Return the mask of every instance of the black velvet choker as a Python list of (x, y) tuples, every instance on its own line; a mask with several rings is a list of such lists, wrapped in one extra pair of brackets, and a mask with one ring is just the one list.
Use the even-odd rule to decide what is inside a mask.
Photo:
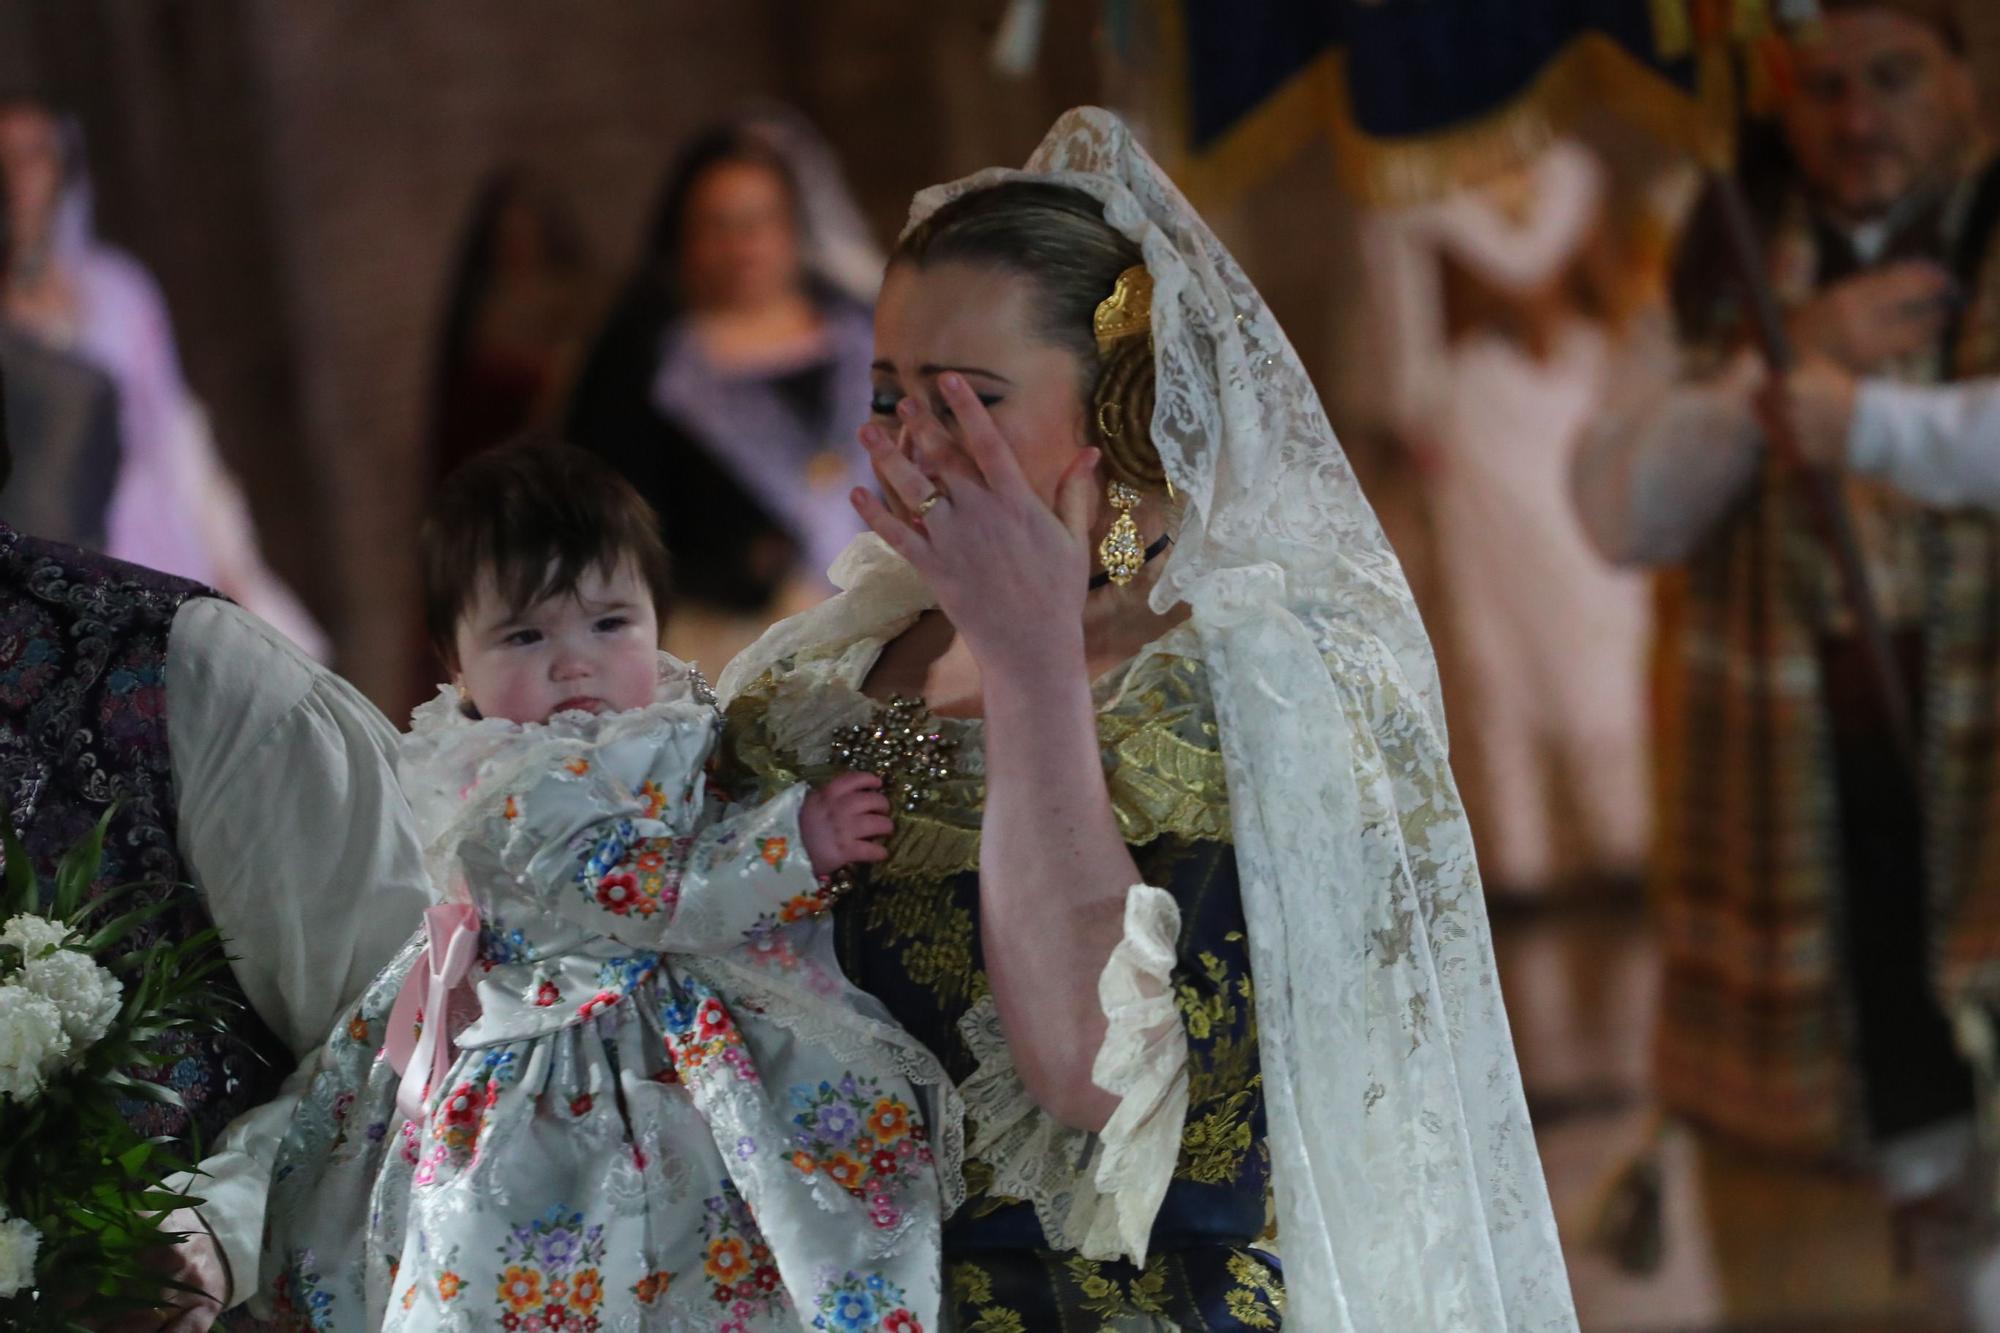
[[(1171, 542), (1171, 536), (1163, 534), (1148, 547), (1143, 554), (1142, 564), (1149, 563), (1164, 551)], [(1105, 586), (1110, 582), (1110, 574), (1108, 570), (1101, 570), (1091, 576), (1088, 585), (1089, 590), (1095, 590)]]

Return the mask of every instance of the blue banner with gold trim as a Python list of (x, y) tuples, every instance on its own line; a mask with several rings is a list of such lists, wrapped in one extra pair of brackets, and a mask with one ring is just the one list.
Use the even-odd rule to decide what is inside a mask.
[(1478, 167), (1481, 159), (1547, 136), (1553, 126), (1600, 108), (1636, 115), (1655, 130), (1708, 153), (1731, 126), (1713, 85), (1717, 67), (1698, 39), (1698, 28), (1748, 36), (1772, 0), (1277, 0), (1173, 0), (1189, 172), (1215, 186), (1241, 183), (1315, 133), (1333, 139), (1348, 181), (1366, 196), (1383, 199), (1427, 193)]

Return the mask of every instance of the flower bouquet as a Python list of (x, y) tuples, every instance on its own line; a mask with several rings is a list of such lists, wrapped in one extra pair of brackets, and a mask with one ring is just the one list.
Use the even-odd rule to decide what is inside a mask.
[(5, 858), (0, 890), (0, 1327), (12, 1330), (86, 1330), (88, 1322), (160, 1304), (163, 1280), (147, 1263), (148, 1252), (177, 1243), (185, 1233), (167, 1229), (169, 1215), (200, 1200), (160, 1186), (165, 1177), (190, 1168), (180, 1144), (143, 1137), (128, 1124), (121, 1108), (135, 1100), (177, 1102), (177, 1094), (134, 1074), (166, 1063), (160, 1040), (177, 1032), (217, 1029), (226, 1023), (231, 1005), (214, 994), (208, 980), (229, 961), (213, 930), (189, 939), (144, 939), (143, 926), (172, 905), (158, 882), (129, 885), (91, 896), (111, 812), (61, 858), (47, 893), (4, 812), (0, 810), (0, 849)]

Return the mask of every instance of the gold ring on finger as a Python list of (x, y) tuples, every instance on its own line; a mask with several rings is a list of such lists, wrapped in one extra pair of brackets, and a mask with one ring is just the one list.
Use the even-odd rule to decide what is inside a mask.
[(918, 505), (913, 512), (915, 516), (920, 518), (926, 515), (938, 504), (947, 498), (942, 490), (934, 491), (934, 492)]

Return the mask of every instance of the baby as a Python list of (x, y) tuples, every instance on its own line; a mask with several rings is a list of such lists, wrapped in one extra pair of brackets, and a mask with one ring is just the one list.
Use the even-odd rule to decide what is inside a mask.
[(422, 534), (427, 625), (455, 683), (415, 712), (401, 772), (444, 901), (329, 1041), (280, 1154), (266, 1228), (263, 1294), (271, 1314), (300, 1328), (354, 1330), (840, 1329), (916, 1333), (936, 1326), (942, 1193), (916, 1085), (950, 1093), (942, 1069), (836, 969), (826, 913), (840, 866), (879, 859), (892, 825), (878, 779), (854, 773), (753, 806), (733, 806), (708, 787), (704, 770), (722, 723), (701, 677), (657, 648), (667, 566), (653, 513), (624, 481), (587, 453), (559, 444), (519, 444), (473, 459), (448, 481)]

